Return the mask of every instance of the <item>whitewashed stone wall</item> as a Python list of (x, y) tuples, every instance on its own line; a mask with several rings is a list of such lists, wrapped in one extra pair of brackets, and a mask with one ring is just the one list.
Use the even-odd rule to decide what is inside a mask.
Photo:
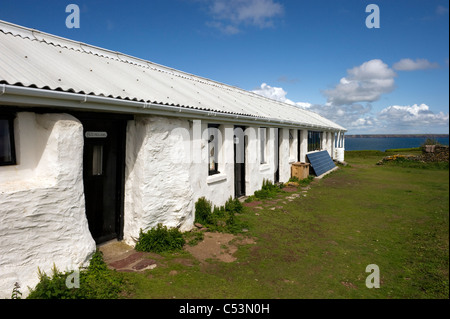
[[(128, 122), (125, 177), (124, 238), (126, 243), (134, 245), (138, 238), (140, 230), (146, 231), (160, 223), (169, 227), (176, 227), (182, 230), (192, 229), (195, 216), (195, 202), (201, 197), (205, 197), (215, 205), (223, 205), (230, 197), (234, 197), (234, 126), (212, 122), (210, 124), (220, 124), (219, 128), (221, 139), (218, 152), (219, 174), (208, 176), (208, 122), (204, 121), (170, 118), (154, 116), (140, 116)], [(277, 165), (274, 149), (275, 128), (268, 128), (267, 151), (266, 164), (260, 164), (259, 127), (246, 129), (247, 140), (246, 151), (246, 192), (248, 196), (261, 188), (264, 179), (273, 181)], [(290, 164), (284, 160), (280, 181), (287, 181), (290, 176)], [(287, 145), (283, 143), (283, 156), (285, 156)]]
[(96, 247), (88, 228), (85, 212), (82, 165), (83, 147), (83, 131), (81, 123), (72, 116), (64, 114), (38, 114), (26, 112), (17, 113), (15, 124), (15, 134), (18, 165), (0, 167), (0, 298), (10, 298), (15, 281), (20, 284), (22, 293), (26, 296), (28, 292), (28, 287), (34, 287), (38, 281), (38, 267), (49, 275), (54, 264), (61, 271), (74, 269), (87, 264)]
[(280, 129), (280, 143), (279, 150), (280, 154), (279, 159), (280, 162), (279, 169), (280, 170), (279, 175), (280, 182), (286, 182), (289, 180), (291, 173), (290, 167), (290, 163), (295, 161), (295, 159), (289, 156), (296, 153), (296, 146), (294, 149), (294, 143), (290, 143), (289, 136), (289, 129)]
[(178, 227), (182, 230), (186, 230), (192, 227), (194, 218), (194, 197), (190, 173), (189, 150), (184, 147), (190, 143), (186, 132), (190, 132), (189, 121), (185, 120), (151, 116), (147, 117), (137, 117), (133, 121), (128, 121), (126, 145), (125, 190), (124, 225), (124, 239), (126, 243), (134, 245), (138, 238), (140, 229), (145, 231), (161, 223), (169, 227)]
[[(208, 163), (208, 131), (207, 129), (208, 123), (204, 121), (193, 121), (192, 126), (191, 133), (194, 138), (192, 142), (192, 163), (190, 171), (191, 181), (191, 186), (194, 191), (194, 201), (201, 197), (204, 197), (209, 200), (215, 205), (224, 205), (229, 198), (234, 196), (234, 125), (220, 125), (219, 129), (218, 170), (220, 173), (215, 175), (209, 176)], [(200, 128), (201, 135), (200, 136), (198, 128)], [(200, 154), (200, 160), (198, 157)]]

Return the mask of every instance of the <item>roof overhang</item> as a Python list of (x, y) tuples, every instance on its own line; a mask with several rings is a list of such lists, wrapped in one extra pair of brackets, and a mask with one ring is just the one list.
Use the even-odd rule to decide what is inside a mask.
[(240, 115), (169, 105), (158, 104), (149, 102), (136, 101), (84, 94), (72, 93), (68, 92), (34, 88), (4, 84), (0, 84), (0, 105), (59, 109), (69, 111), (81, 111), (114, 113), (138, 115), (153, 115), (204, 120), (230, 124), (301, 129), (331, 131), (329, 132), (345, 131), (317, 125), (307, 125), (303, 123), (292, 122), (278, 119)]

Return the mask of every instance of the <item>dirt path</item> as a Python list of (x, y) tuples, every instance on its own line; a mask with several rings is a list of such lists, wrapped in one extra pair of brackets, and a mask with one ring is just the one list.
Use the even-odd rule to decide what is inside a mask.
[[(154, 253), (138, 252), (132, 247), (122, 242), (116, 241), (112, 241), (98, 247), (103, 254), (103, 258), (108, 267), (117, 271), (132, 272), (139, 272), (155, 268), (164, 264), (164, 259), (161, 255)], [(184, 249), (190, 253), (198, 260), (203, 263), (209, 260), (218, 260), (224, 262), (232, 262), (236, 260), (233, 254), (237, 251), (239, 245), (255, 244), (254, 240), (250, 238), (241, 236), (237, 236), (230, 234), (205, 232), (204, 238), (201, 242), (194, 246), (190, 246), (186, 245)]]
[(207, 259), (218, 260), (225, 262), (232, 262), (236, 260), (236, 258), (233, 254), (237, 251), (239, 245), (255, 244), (254, 240), (250, 238), (223, 233), (214, 233), (206, 232), (204, 235), (204, 240), (195, 246), (186, 246), (185, 249), (193, 255), (197, 259), (202, 262), (209, 260)]

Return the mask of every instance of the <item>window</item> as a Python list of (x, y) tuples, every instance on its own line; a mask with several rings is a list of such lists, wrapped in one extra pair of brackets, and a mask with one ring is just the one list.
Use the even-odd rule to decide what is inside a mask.
[(267, 128), (260, 128), (260, 152), (261, 150), (260, 158), (260, 162), (261, 164), (265, 164), (266, 162), (266, 155), (267, 137), (267, 132), (268, 132)]
[(15, 165), (16, 163), (15, 151), (14, 134), (13, 121), (14, 123), (14, 115), (4, 115), (0, 114), (0, 166), (7, 165)]
[(219, 141), (219, 125), (215, 124), (208, 124), (208, 163), (209, 175), (213, 175), (221, 173), (218, 170), (218, 163)]
[(92, 175), (97, 176), (103, 175), (103, 145), (94, 145), (93, 148), (93, 154), (92, 159), (93, 157), (92, 166)]
[(308, 152), (319, 150), (321, 149), (322, 132), (314, 131), (308, 131)]

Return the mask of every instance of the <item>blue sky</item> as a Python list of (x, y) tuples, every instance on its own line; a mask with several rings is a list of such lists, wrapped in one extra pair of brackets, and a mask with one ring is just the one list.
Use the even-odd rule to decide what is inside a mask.
[[(349, 134), (392, 133), (449, 133), (449, 0), (284, 0), (208, 0), (88, 1), (84, 0), (22, 1), (2, 1), (0, 19), (97, 46), (124, 53), (177, 69), (221, 82), (315, 111), (346, 127)], [(80, 28), (66, 28), (67, 15), (66, 6), (72, 2), (80, 7)], [(368, 4), (376, 4), (379, 8), (380, 28), (366, 27), (366, 18), (373, 13), (365, 11)]]

